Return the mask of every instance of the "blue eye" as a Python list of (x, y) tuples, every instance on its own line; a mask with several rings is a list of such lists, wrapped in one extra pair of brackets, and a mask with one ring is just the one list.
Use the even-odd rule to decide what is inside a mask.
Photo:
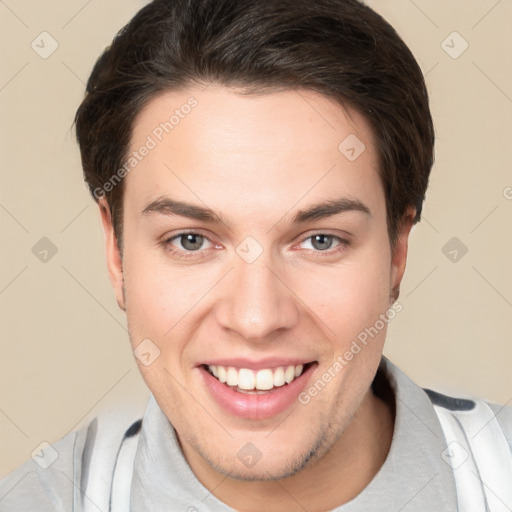
[[(188, 231), (179, 233), (164, 240), (162, 243), (166, 250), (176, 257), (184, 259), (189, 258), (199, 259), (207, 256), (207, 249), (211, 249), (215, 245), (206, 236), (194, 231)], [(340, 252), (350, 245), (350, 242), (335, 235), (320, 232), (304, 238), (299, 245), (309, 242), (310, 247), (306, 247), (307, 250), (321, 257), (331, 256)], [(204, 248), (205, 243), (211, 244)]]
[(202, 235), (195, 233), (187, 233), (185, 234), (181, 234), (173, 239), (179, 239), (181, 246), (188, 251), (194, 251), (200, 249), (205, 239)]
[[(301, 243), (309, 242), (310, 246), (308, 250), (312, 251), (315, 256), (326, 257), (335, 255), (346, 249), (350, 244), (350, 242), (335, 235), (320, 232), (309, 236), (303, 239)], [(332, 248), (335, 241), (336, 245)]]
[(306, 240), (311, 240), (311, 245), (316, 249), (322, 252), (331, 248), (332, 245), (335, 238), (339, 238), (332, 235), (326, 234), (316, 234), (307, 238)]
[(207, 237), (196, 232), (183, 232), (166, 239), (163, 243), (166, 249), (174, 255), (180, 258), (186, 258), (204, 256), (198, 253), (205, 251), (200, 251), (205, 241), (211, 244)]

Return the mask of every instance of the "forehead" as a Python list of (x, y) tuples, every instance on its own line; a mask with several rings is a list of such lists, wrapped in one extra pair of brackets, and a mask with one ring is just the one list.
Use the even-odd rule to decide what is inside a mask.
[(293, 204), (313, 198), (346, 195), (373, 202), (383, 199), (378, 170), (378, 161), (372, 132), (366, 119), (356, 111), (315, 92), (303, 90), (289, 90), (257, 95), (241, 95), (235, 90), (211, 84), (205, 89), (196, 88), (162, 93), (147, 104), (137, 117), (133, 126), (130, 154), (140, 154), (126, 177), (126, 200), (138, 208), (163, 195), (213, 202), (220, 206), (243, 205), (250, 210), (252, 204), (271, 208), (278, 204), (290, 208)]

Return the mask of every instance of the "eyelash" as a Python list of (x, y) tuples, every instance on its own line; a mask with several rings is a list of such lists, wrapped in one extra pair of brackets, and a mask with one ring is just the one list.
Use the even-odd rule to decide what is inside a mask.
[[(205, 256), (198, 254), (205, 251), (199, 250), (194, 251), (176, 250), (171, 244), (171, 242), (184, 236), (190, 234), (198, 235), (209, 242), (212, 243), (209, 238), (197, 231), (189, 230), (191, 231), (184, 231), (165, 239), (162, 243), (165, 249), (175, 256), (181, 259), (188, 259), (193, 258), (200, 259)], [(304, 237), (299, 243), (299, 245), (312, 238), (319, 235), (324, 235), (332, 238), (338, 240), (339, 244), (333, 249), (328, 249), (324, 251), (316, 250), (313, 249), (313, 252), (319, 254), (325, 254), (331, 256), (340, 253), (350, 245), (349, 241), (340, 237), (339, 236), (324, 232), (317, 232)]]

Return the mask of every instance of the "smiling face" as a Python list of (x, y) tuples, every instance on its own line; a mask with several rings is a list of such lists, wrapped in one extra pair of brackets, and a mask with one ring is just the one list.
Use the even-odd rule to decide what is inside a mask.
[[(374, 325), (390, 306), (390, 291), (400, 283), (405, 264), (408, 228), (401, 232), (395, 253), (391, 253), (387, 231), (385, 196), (378, 174), (377, 154), (371, 130), (362, 115), (312, 91), (289, 91), (243, 97), (233, 90), (210, 84), (209, 88), (167, 92), (149, 102), (134, 122), (131, 150), (156, 142), (125, 179), (123, 228), (124, 248), (121, 264), (107, 210), (102, 209), (110, 274), (120, 306), (126, 309), (132, 349), (144, 341), (145, 363), (138, 361), (144, 380), (176, 430), (186, 458), (197, 474), (210, 469), (245, 480), (285, 477), (361, 434), (364, 428), (354, 426), (360, 410), (373, 408), (375, 399), (369, 389), (381, 357), (386, 330), (385, 326), (341, 368), (336, 364), (362, 331)], [(327, 371), (332, 377), (309, 401), (299, 400)], [(161, 125), (193, 95), (197, 103), (192, 109), (182, 108), (166, 134)]]

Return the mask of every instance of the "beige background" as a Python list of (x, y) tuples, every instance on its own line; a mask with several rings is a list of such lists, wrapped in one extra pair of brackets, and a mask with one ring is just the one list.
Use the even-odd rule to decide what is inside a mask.
[[(93, 62), (116, 33), (145, 2), (132, 0), (77, 1), (0, 0), (2, 66), (0, 72), (1, 143), (2, 147), (0, 209), (1, 242), (0, 299), (2, 333), (0, 365), (0, 475), (21, 464), (42, 441), (53, 442), (114, 404), (129, 403), (143, 411), (148, 392), (139, 374), (129, 347), (124, 316), (117, 306), (107, 278), (98, 212), (82, 181), (78, 150), (70, 127)], [(437, 132), (436, 160), (422, 222), (413, 229), (408, 266), (400, 299), (405, 308), (390, 325), (385, 353), (420, 385), (449, 393), (479, 396), (502, 404), (512, 401), (512, 346), (510, 333), (512, 313), (512, 156), (510, 139), (512, 134), (512, 2), (508, 0), (374, 0), (367, 3), (385, 16), (407, 42), (426, 74)], [(49, 237), (58, 253), (42, 263), (31, 250), (42, 237)], [(455, 236), (469, 251), (455, 263), (442, 253), (444, 245)], [(51, 49), (49, 36), (38, 36), (45, 30), (58, 42), (58, 49), (45, 60), (31, 48), (32, 40), (40, 52)], [(464, 48), (464, 40), (470, 45), (458, 58), (452, 58)]]

